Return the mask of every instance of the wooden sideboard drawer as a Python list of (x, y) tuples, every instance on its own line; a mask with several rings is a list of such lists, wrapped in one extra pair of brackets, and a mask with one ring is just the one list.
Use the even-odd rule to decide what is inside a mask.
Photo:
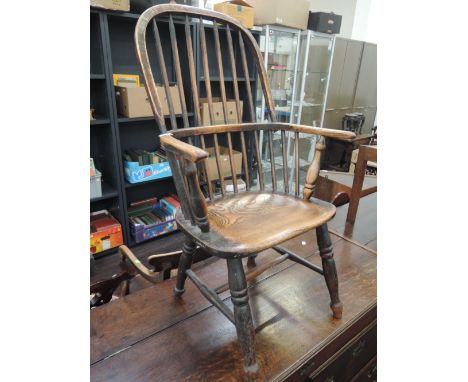
[[(361, 372), (377, 354), (377, 326), (375, 321), (359, 336), (346, 345), (323, 365), (310, 375), (308, 380), (312, 382), (344, 382), (349, 381), (355, 376)], [(367, 380), (373, 380), (371, 378)]]
[(373, 357), (370, 362), (353, 378), (351, 382), (376, 382), (377, 380), (377, 356)]

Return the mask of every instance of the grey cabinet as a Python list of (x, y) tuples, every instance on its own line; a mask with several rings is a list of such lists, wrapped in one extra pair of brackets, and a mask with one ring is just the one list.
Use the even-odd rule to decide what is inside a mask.
[(363, 50), (363, 43), (359, 41), (347, 40), (346, 52), (341, 79), (339, 99), (341, 108), (346, 107), (353, 107), (354, 96), (359, 75), (361, 58)]
[(359, 74), (354, 100), (354, 107), (368, 107), (377, 108), (377, 44), (365, 43), (364, 44)]
[(370, 133), (374, 123), (377, 107), (377, 87), (376, 83), (377, 65), (377, 45), (349, 39), (341, 38), (336, 38), (327, 97), (326, 109), (323, 126), (326, 128), (341, 129), (343, 116), (347, 113), (354, 112), (362, 112), (366, 117), (365, 123), (362, 130), (363, 134)]

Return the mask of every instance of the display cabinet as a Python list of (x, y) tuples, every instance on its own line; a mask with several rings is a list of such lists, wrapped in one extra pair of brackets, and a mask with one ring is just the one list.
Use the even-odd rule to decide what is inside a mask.
[[(300, 30), (273, 25), (265, 25), (261, 30), (259, 46), (264, 58), (264, 64), (267, 70), (267, 75), (270, 85), (278, 121), (283, 122), (292, 122), (292, 108), (295, 95), (297, 76), (296, 74), (299, 62), (299, 58)], [(279, 141), (280, 137), (280, 133), (273, 133), (273, 146), (277, 175), (277, 179), (283, 179), (283, 164)], [(261, 144), (260, 149), (264, 169), (270, 168), (270, 161), (268, 137), (261, 132), (260, 137)], [(265, 100), (261, 91), (257, 91), (258, 97), (256, 103), (257, 119), (260, 123), (266, 121), (266, 113)], [(265, 187), (271, 187), (271, 173), (265, 173)], [(284, 185), (278, 184), (278, 188)], [(289, 161), (293, 159), (288, 157)]]
[[(265, 26), (261, 34), (260, 47), (263, 54), (276, 111), (279, 121), (315, 126), (322, 126), (325, 110), (335, 39), (334, 35), (324, 34), (308, 30), (302, 31), (274, 26)], [(299, 138), (300, 180), (304, 178), (314, 153), (315, 138), (301, 134)], [(282, 179), (283, 163), (282, 154), (277, 143), (281, 136), (277, 132), (274, 136), (273, 148), (275, 161), (277, 168), (276, 179)], [(261, 137), (261, 150), (264, 168), (269, 168), (270, 155), (268, 137)], [(294, 139), (292, 134), (287, 137), (288, 170), (292, 172)], [(257, 118), (263, 122), (265, 118), (265, 102), (263, 97), (257, 101)], [(292, 178), (290, 187), (294, 186)]]

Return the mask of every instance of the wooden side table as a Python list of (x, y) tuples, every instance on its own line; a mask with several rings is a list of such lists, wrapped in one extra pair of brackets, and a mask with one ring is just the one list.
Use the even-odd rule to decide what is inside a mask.
[(331, 138), (326, 138), (326, 147), (323, 165), (324, 169), (348, 172), (351, 164), (351, 158), (353, 150), (357, 149), (361, 145), (368, 145), (373, 135), (371, 134), (361, 134), (350, 140), (341, 141)]

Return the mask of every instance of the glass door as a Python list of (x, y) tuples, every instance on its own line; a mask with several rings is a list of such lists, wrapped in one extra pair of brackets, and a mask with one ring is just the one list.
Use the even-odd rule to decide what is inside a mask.
[[(311, 31), (303, 31), (301, 37), (299, 59), (299, 67), (297, 71), (297, 77), (294, 101), (292, 111), (292, 123), (318, 127), (323, 126), (329, 80), (335, 40), (335, 36)], [(309, 165), (313, 158), (315, 150), (315, 144), (317, 137), (304, 134), (299, 134), (299, 165), (300, 183), (303, 185)], [(293, 155), (292, 149), (295, 144), (292, 139), (288, 146), (288, 155)]]
[[(297, 79), (296, 72), (298, 65), (298, 51), (300, 39), (300, 30), (268, 25), (263, 28), (260, 40), (260, 49), (264, 58), (264, 63), (267, 70), (267, 76), (271, 89), (273, 101), (275, 108), (278, 122), (292, 122), (292, 106), (295, 95), (296, 83)], [(283, 188), (283, 162), (280, 142), (281, 136), (280, 131), (273, 133), (273, 156), (275, 163), (276, 170), (277, 186), (279, 190)], [(260, 136), (262, 164), (265, 171), (265, 184), (266, 188), (271, 188), (271, 170), (269, 144), (268, 135), (261, 132)], [(264, 98), (260, 88), (257, 92), (257, 120), (261, 122), (266, 122), (268, 115)]]

